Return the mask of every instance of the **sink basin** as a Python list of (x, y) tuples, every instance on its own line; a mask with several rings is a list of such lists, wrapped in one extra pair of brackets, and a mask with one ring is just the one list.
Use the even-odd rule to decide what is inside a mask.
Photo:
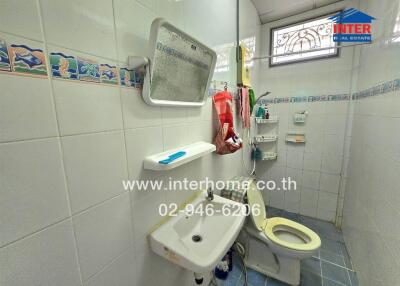
[[(190, 203), (196, 211), (198, 209), (203, 209), (205, 213), (197, 212), (188, 215), (184, 210), (177, 212), (177, 215), (171, 217), (149, 234), (150, 247), (155, 253), (188, 270), (198, 273), (208, 273), (214, 268), (227, 252), (234, 242), (240, 231), (244, 223), (245, 217), (245, 205), (215, 195), (212, 201), (206, 201), (207, 192), (202, 192)], [(207, 208), (213, 210), (206, 213)], [(222, 213), (225, 207), (225, 215)]]

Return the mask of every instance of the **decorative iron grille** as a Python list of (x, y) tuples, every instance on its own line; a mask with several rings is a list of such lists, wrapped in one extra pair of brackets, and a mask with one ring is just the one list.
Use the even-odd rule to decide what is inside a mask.
[(311, 20), (297, 24), (271, 29), (272, 55), (277, 57), (272, 57), (270, 61), (271, 65), (277, 65), (301, 61), (326, 57), (336, 56), (338, 52), (334, 47), (338, 44), (333, 41), (333, 21), (328, 19), (329, 15), (325, 17)]

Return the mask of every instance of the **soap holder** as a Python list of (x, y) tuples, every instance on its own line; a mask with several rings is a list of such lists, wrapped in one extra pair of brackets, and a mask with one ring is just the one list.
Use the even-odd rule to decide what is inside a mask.
[(293, 119), (295, 124), (296, 123), (304, 123), (306, 119), (308, 112), (306, 111), (300, 111), (295, 113)]
[(279, 155), (275, 152), (262, 152), (261, 159), (262, 161), (266, 161), (275, 160), (277, 159), (277, 155)]
[(264, 135), (258, 135), (254, 137), (255, 144), (256, 143), (263, 143), (272, 142), (276, 142), (278, 137), (276, 136), (278, 135), (271, 135), (268, 134)]
[(278, 116), (271, 116), (267, 119), (263, 118), (257, 118), (259, 117), (254, 118), (256, 119), (256, 123), (259, 124), (273, 123), (277, 123), (278, 121)]
[(305, 143), (306, 141), (305, 134), (304, 132), (300, 132), (295, 131), (291, 132), (288, 132), (286, 136), (286, 142), (295, 143)]

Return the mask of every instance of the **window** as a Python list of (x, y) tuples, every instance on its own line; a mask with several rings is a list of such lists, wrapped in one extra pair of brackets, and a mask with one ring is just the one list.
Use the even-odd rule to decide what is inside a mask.
[(254, 57), (255, 57), (256, 43), (256, 37), (254, 36), (252, 37), (246, 38), (242, 40), (240, 40), (240, 44), (242, 44), (246, 47), (248, 54), (246, 55), (246, 59), (245, 66), (248, 67), (252, 67), (254, 63), (255, 62), (251, 59)]
[(235, 45), (232, 43), (228, 44), (226, 44), (213, 48), (216, 52), (217, 56), (217, 60), (215, 70), (216, 73), (223, 72), (227, 72), (229, 71), (230, 59), (230, 52), (233, 46)]
[[(235, 43), (227, 43), (229, 44), (224, 44), (213, 48), (217, 54), (217, 59), (215, 71), (217, 73), (224, 72), (228, 72), (230, 64), (232, 51), (235, 47)], [(251, 67), (254, 65), (254, 61), (252, 59), (255, 55), (256, 44), (256, 40), (255, 36), (240, 40), (240, 44), (244, 44), (248, 52), (246, 59), (245, 66), (247, 67)]]
[(400, 43), (400, 7), (396, 18), (396, 19), (393, 31), (393, 37), (392, 41), (396, 43)]
[(270, 58), (270, 65), (273, 66), (309, 60), (337, 56), (338, 54), (338, 49), (328, 49), (331, 47), (336, 47), (337, 43), (333, 42), (333, 21), (328, 19), (331, 15), (322, 17), (283, 27), (275, 28), (271, 29), (271, 55), (278, 56)]

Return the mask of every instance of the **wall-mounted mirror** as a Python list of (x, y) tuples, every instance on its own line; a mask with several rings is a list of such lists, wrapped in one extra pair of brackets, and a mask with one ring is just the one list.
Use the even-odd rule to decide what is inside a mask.
[(148, 71), (145, 77), (143, 91), (143, 97), (146, 102), (151, 105), (166, 106), (202, 106), (205, 102), (215, 66), (217, 57), (214, 51), (179, 29), (162, 19), (156, 19), (152, 24), (149, 43), (151, 53)]

